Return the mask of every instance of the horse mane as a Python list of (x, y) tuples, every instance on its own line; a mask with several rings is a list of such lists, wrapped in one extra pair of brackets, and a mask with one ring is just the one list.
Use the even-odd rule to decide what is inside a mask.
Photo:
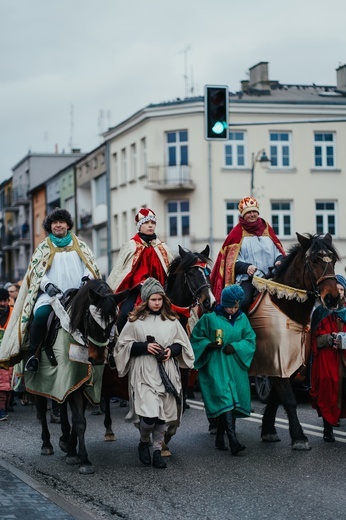
[(182, 257), (179, 255), (171, 262), (168, 268), (168, 275), (166, 283), (166, 291), (170, 292), (175, 282), (177, 276), (184, 273), (198, 262), (203, 262), (210, 266), (212, 262), (211, 259), (205, 256), (198, 252), (186, 251), (184, 257)]
[(108, 324), (116, 315), (117, 306), (111, 289), (105, 281), (100, 279), (96, 279), (94, 280), (90, 280), (80, 288), (72, 300), (70, 307), (70, 324), (71, 332), (81, 328), (83, 325), (87, 310), (91, 304), (95, 305), (100, 312), (102, 318)]
[(303, 236), (310, 240), (310, 245), (308, 249), (304, 249), (300, 243), (293, 244), (289, 249), (287, 254), (282, 260), (280, 265), (275, 268), (275, 273), (274, 280), (284, 274), (297, 257), (300, 255), (304, 256), (308, 250), (310, 255), (313, 259), (322, 249), (327, 249), (334, 257), (336, 261), (339, 261), (340, 259), (339, 255), (333, 244), (325, 240), (324, 235), (318, 234), (311, 234), (307, 233)]

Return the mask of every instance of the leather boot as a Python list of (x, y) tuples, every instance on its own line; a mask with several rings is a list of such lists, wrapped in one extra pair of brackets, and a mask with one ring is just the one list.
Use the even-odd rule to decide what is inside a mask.
[(232, 411), (228, 411), (223, 414), (222, 415), (224, 427), (226, 431), (229, 441), (230, 448), (232, 455), (235, 455), (241, 451), (245, 450), (245, 446), (241, 444), (238, 440), (236, 436), (235, 429), (235, 424)]
[(149, 446), (149, 443), (145, 443), (141, 441), (140, 442), (138, 448), (139, 458), (140, 462), (145, 466), (150, 466), (151, 464), (151, 458)]
[(155, 450), (153, 453), (153, 467), (160, 469), (163, 469), (167, 467), (167, 465), (161, 455), (161, 450)]
[(215, 441), (215, 445), (216, 449), (223, 451), (227, 451), (228, 449), (225, 443), (224, 436), (225, 431), (222, 416), (217, 417), (217, 428)]
[(335, 442), (335, 438), (333, 432), (333, 428), (331, 424), (323, 418), (324, 427), (323, 436), (323, 440), (326, 442)]

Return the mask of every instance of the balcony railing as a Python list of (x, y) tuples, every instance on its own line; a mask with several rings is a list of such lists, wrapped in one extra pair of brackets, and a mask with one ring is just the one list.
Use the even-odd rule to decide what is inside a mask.
[(164, 165), (147, 165), (147, 181), (146, 188), (159, 191), (168, 191), (181, 189), (182, 190), (194, 190), (196, 187), (194, 183), (191, 179), (191, 168), (187, 165), (178, 165), (174, 166)]
[(14, 187), (12, 190), (12, 203), (13, 205), (22, 204), (29, 204), (28, 195), (28, 186), (26, 185), (19, 185), (21, 186)]

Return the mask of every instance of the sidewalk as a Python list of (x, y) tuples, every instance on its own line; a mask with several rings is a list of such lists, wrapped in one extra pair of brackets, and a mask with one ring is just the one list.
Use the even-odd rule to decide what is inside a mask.
[(38, 482), (20, 470), (0, 459), (0, 520), (40, 520), (96, 520), (96, 518), (85, 511), (70, 503), (46, 486)]

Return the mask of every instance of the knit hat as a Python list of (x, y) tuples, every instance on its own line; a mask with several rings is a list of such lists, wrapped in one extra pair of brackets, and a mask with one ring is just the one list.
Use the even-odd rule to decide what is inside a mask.
[(154, 221), (156, 224), (156, 220), (157, 221), (155, 212), (149, 208), (141, 208), (135, 217), (135, 219), (137, 231), (139, 231), (142, 224), (149, 221)]
[(162, 286), (158, 280), (152, 277), (151, 277), (147, 279), (146, 279), (141, 289), (141, 297), (142, 301), (146, 301), (149, 299), (151, 295), (156, 294), (160, 294), (164, 295), (165, 294), (164, 290)]
[(345, 291), (346, 289), (346, 279), (341, 275), (337, 274), (336, 277), (338, 285), (339, 284), (343, 286), (341, 287), (343, 287)]
[(257, 211), (259, 214), (259, 205), (257, 201), (254, 197), (245, 197), (239, 202), (238, 209), (242, 217), (247, 213), (251, 211)]
[(0, 288), (0, 300), (8, 300), (10, 297), (10, 295), (7, 289), (3, 288)]
[(226, 307), (231, 307), (240, 306), (244, 299), (244, 291), (239, 285), (235, 284), (224, 288), (221, 294), (221, 306)]
[(69, 231), (73, 226), (73, 220), (71, 215), (66, 209), (62, 209), (57, 207), (47, 215), (43, 222), (43, 227), (48, 234), (51, 233), (51, 226), (54, 221), (62, 221), (67, 223)]

